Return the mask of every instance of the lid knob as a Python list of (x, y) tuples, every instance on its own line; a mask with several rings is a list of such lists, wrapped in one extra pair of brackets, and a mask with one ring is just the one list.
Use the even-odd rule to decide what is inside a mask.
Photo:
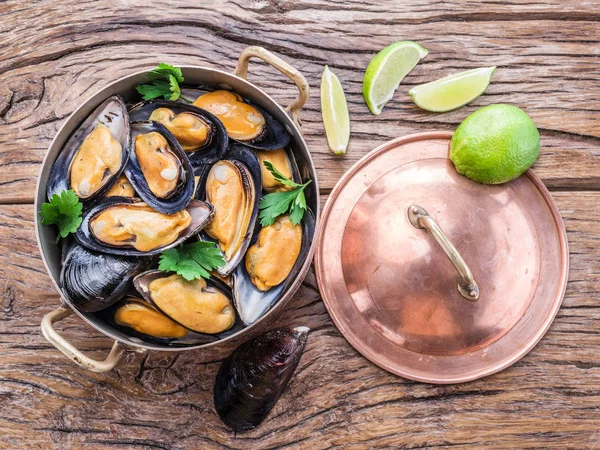
[(479, 288), (473, 276), (471, 271), (458, 251), (450, 241), (436, 222), (428, 213), (425, 209), (417, 205), (413, 205), (408, 208), (408, 217), (410, 222), (415, 228), (424, 229), (429, 232), (440, 246), (458, 272), (458, 289), (462, 296), (466, 299), (473, 302), (479, 300)]

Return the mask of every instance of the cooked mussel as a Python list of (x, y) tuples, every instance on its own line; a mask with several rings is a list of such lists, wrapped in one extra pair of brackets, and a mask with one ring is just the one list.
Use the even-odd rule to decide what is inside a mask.
[(129, 142), (130, 134), (129, 119), (124, 102), (118, 95), (109, 98), (96, 108), (80, 126), (66, 143), (52, 167), (47, 184), (47, 194), (48, 198), (64, 190), (72, 189), (83, 202), (90, 202), (103, 196), (117, 179), (123, 170), (129, 158)]
[(130, 328), (141, 334), (163, 339), (172, 339), (183, 338), (188, 332), (188, 330), (160, 312), (146, 301), (136, 297), (129, 296), (123, 300), (117, 307), (114, 313), (114, 321), (118, 325)]
[(194, 191), (194, 178), (193, 169), (187, 156), (173, 135), (162, 125), (156, 122), (133, 122), (131, 126), (132, 148), (130, 160), (125, 170), (127, 177), (141, 198), (154, 209), (165, 214), (173, 214), (185, 208), (191, 198)]
[(247, 249), (252, 235), (258, 211), (261, 181), (257, 158), (250, 150), (242, 148), (230, 150), (227, 155), (229, 159), (219, 161), (213, 165), (201, 185), (199, 195), (214, 207), (214, 217), (210, 223), (205, 229), (206, 234), (217, 241), (225, 257), (226, 265), (219, 269), (219, 273), (226, 275), (230, 273), (241, 260)]
[(282, 124), (261, 107), (246, 100), (238, 94), (227, 90), (204, 91), (197, 89), (182, 89), (182, 96), (189, 99), (194, 99), (194, 105), (215, 115), (223, 124), (230, 138), (242, 144), (257, 149), (272, 150), (285, 147), (289, 144), (291, 137)]
[(308, 258), (310, 247), (315, 228), (315, 220), (311, 211), (307, 210), (304, 216), (302, 225), (293, 225), (288, 216), (280, 216), (273, 225), (261, 228), (254, 243), (246, 253), (245, 264), (239, 264), (233, 274), (233, 286), (235, 306), (243, 323), (249, 325), (255, 322), (267, 312), (281, 297)]
[(184, 327), (197, 333), (216, 334), (224, 332), (232, 328), (236, 321), (235, 309), (231, 301), (231, 292), (224, 284), (213, 278), (206, 280), (202, 278), (189, 281), (177, 274), (169, 274), (158, 271), (150, 271), (135, 277), (134, 286), (143, 297), (161, 312)]
[(202, 201), (192, 200), (185, 210), (169, 215), (163, 214), (153, 209), (145, 203), (135, 199), (120, 197), (109, 197), (98, 203), (84, 213), (82, 223), (75, 236), (78, 242), (89, 249), (111, 254), (134, 256), (154, 255), (179, 244), (198, 233), (210, 220), (213, 210), (212, 206)]
[(209, 112), (192, 105), (162, 100), (152, 100), (134, 105), (129, 112), (132, 121), (153, 121), (161, 123), (172, 133), (186, 153), (191, 163), (194, 168), (203, 164), (211, 164), (222, 158), (227, 148), (228, 138), (225, 128), (218, 118)]
[(104, 197), (128, 197), (132, 198), (136, 196), (135, 190), (127, 178), (123, 173), (107, 192)]
[(264, 165), (265, 160), (270, 163), (283, 175), (287, 178), (293, 181), (300, 182), (300, 177), (293, 156), (284, 149), (276, 149), (278, 150), (266, 151), (255, 150), (260, 163), (262, 172), (262, 188), (265, 192), (269, 193), (287, 191), (293, 188), (277, 181), (269, 169)]
[(119, 257), (97, 253), (89, 250), (79, 245), (74, 245), (68, 252), (63, 264), (60, 276), (60, 286), (63, 294), (76, 309), (85, 312), (95, 312), (108, 307), (118, 301), (125, 296), (130, 287), (131, 280), (137, 275), (147, 269), (152, 261), (147, 258)]
[(272, 225), (262, 227), (258, 235), (257, 242), (248, 249), (245, 258), (245, 266), (252, 282), (259, 290), (266, 291), (282, 283), (289, 275), (300, 253), (302, 241), (302, 228), (300, 224), (294, 225), (287, 214), (278, 217)]
[(301, 358), (306, 342), (309, 328), (303, 326), (294, 328), (285, 328), (274, 330), (250, 340), (241, 345), (228, 357), (224, 360), (217, 374), (213, 391), (215, 409), (224, 423), (236, 431), (248, 430), (256, 427), (262, 422), (279, 399), (290, 380)]

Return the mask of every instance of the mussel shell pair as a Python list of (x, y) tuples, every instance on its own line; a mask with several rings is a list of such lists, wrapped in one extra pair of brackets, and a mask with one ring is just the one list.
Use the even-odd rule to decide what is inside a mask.
[(306, 342), (309, 328), (302, 326), (294, 328), (285, 328), (274, 330), (250, 340), (239, 346), (222, 364), (217, 374), (213, 391), (215, 409), (224, 423), (236, 431), (245, 431), (256, 427), (263, 421), (280, 397), (288, 384), (301, 358)]
[(206, 164), (211, 164), (222, 158), (228, 147), (229, 139), (226, 131), (220, 120), (215, 116), (209, 112), (186, 103), (163, 100), (151, 100), (133, 105), (129, 110), (130, 121), (148, 121), (153, 111), (159, 108), (168, 108), (176, 114), (184, 113), (190, 113), (197, 116), (204, 122), (211, 126), (211, 132), (210, 141), (207, 145), (192, 152), (186, 152), (188, 158), (193, 168), (195, 169)]
[[(222, 267), (218, 269), (219, 274), (226, 276), (232, 273), (235, 268), (242, 260), (250, 244), (254, 231), (257, 220), (261, 196), (262, 176), (259, 160), (252, 150), (236, 144), (232, 144), (225, 155), (224, 159), (230, 161), (240, 168), (243, 177), (246, 175), (245, 168), (250, 175), (252, 180), (244, 179), (244, 188), (247, 189), (247, 195), (252, 195), (254, 198), (254, 204), (246, 233), (241, 246), (234, 256)], [(195, 198), (206, 201), (206, 182), (213, 165), (204, 168), (199, 174), (200, 178)], [(202, 236), (203, 240), (208, 240), (215, 241), (203, 231)]]
[[(236, 268), (233, 274), (233, 288), (235, 305), (242, 321), (246, 325), (250, 325), (255, 322), (260, 318), (281, 298), (298, 274), (307, 258), (310, 250), (310, 245), (313, 239), (315, 230), (315, 219), (311, 210), (307, 209), (302, 220), (302, 242), (299, 254), (288, 276), (283, 282), (267, 291), (261, 291), (252, 282), (243, 261)], [(257, 227), (251, 243), (254, 244), (260, 231), (260, 226)]]
[(71, 136), (59, 154), (51, 169), (46, 188), (47, 198), (51, 199), (54, 194), (58, 194), (65, 190), (71, 189), (70, 168), (73, 160), (85, 139), (99, 123), (103, 123), (110, 131), (113, 137), (121, 144), (122, 150), (121, 164), (119, 169), (107, 180), (101, 188), (87, 197), (81, 200), (85, 203), (92, 203), (104, 195), (118, 178), (126, 166), (130, 155), (130, 129), (129, 118), (124, 101), (120, 96), (112, 96), (107, 99), (96, 108)]
[[(258, 137), (248, 141), (237, 140), (230, 137), (231, 140), (245, 146), (260, 150), (273, 150), (287, 147), (291, 141), (291, 137), (285, 127), (263, 108), (252, 102), (244, 98), (245, 103), (250, 105), (262, 114), (265, 120), (265, 131)], [(181, 91), (181, 97), (189, 100), (194, 101), (201, 95), (214, 91), (214, 89), (204, 88), (183, 88)], [(183, 102), (183, 100), (178, 101)]]
[[(169, 132), (167, 128), (157, 122), (131, 122), (131, 142), (132, 148), (129, 162), (125, 169), (125, 173), (135, 190), (144, 201), (155, 210), (165, 214), (173, 214), (185, 208), (193, 196), (194, 190), (194, 171), (187, 156), (173, 135)], [(178, 183), (174, 192), (166, 198), (159, 198), (154, 195), (149, 186), (140, 166), (135, 150), (136, 137), (141, 134), (146, 134), (152, 132), (156, 132), (163, 136), (168, 143), (169, 149), (179, 162)]]
[(213, 214), (213, 210), (212, 206), (202, 201), (194, 200), (189, 202), (187, 209), (191, 216), (192, 222), (186, 229), (182, 231), (178, 238), (172, 243), (156, 249), (144, 252), (128, 247), (114, 247), (99, 241), (94, 237), (90, 227), (90, 220), (105, 209), (113, 206), (134, 204), (139, 202), (139, 200), (126, 197), (109, 197), (102, 200), (86, 211), (84, 212), (81, 224), (75, 235), (75, 237), (79, 244), (91, 250), (108, 254), (124, 256), (137, 256), (139, 257), (155, 255), (180, 244), (191, 237), (199, 233), (202, 228), (209, 222)]
[(95, 252), (78, 245), (72, 245), (64, 258), (59, 282), (63, 294), (74, 307), (83, 312), (94, 312), (107, 308), (121, 299), (131, 287), (131, 282), (135, 276), (148, 269), (153, 262), (151, 258), (127, 257), (119, 257)]
[[(212, 342), (225, 338), (241, 330), (243, 326), (235, 309), (231, 290), (227, 285), (216, 278), (212, 277), (206, 281), (207, 285), (220, 291), (228, 298), (233, 308), (235, 316), (235, 320), (233, 326), (226, 330), (215, 334), (201, 333), (193, 330), (166, 314), (152, 298), (149, 291), (149, 284), (156, 279), (169, 277), (174, 274), (156, 270), (151, 270), (138, 274), (133, 280), (133, 285), (144, 301), (163, 314), (190, 331), (184, 338), (171, 339), (159, 338), (135, 332), (135, 330), (126, 327), (126, 333), (141, 336), (145, 339), (149, 339), (160, 343), (171, 342), (181, 346), (190, 345), (194, 345)], [(113, 323), (115, 319), (110, 319)]]

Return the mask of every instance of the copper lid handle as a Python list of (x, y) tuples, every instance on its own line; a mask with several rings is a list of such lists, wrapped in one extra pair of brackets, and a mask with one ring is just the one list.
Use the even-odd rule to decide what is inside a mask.
[(440, 246), (456, 269), (459, 275), (458, 280), (458, 290), (464, 298), (470, 301), (477, 301), (479, 298), (479, 289), (477, 284), (474, 279), (471, 271), (457, 250), (444, 233), (437, 223), (428, 213), (425, 209), (417, 205), (413, 205), (408, 208), (408, 217), (410, 222), (415, 228), (427, 230), (434, 238)]

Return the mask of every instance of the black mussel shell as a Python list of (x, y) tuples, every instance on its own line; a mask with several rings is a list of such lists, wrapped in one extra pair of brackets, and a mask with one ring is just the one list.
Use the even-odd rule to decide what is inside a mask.
[[(259, 205), (262, 194), (262, 174), (258, 158), (252, 150), (243, 146), (236, 144), (232, 144), (228, 149), (224, 159), (231, 161), (239, 167), (241, 165), (246, 168), (252, 177), (253, 193), (255, 201), (247, 232), (244, 238), (244, 242), (235, 256), (222, 267), (218, 269), (219, 274), (226, 276), (232, 273), (235, 268), (242, 260), (250, 243), (255, 227), (259, 211)], [(202, 170), (198, 172), (200, 177), (195, 198), (206, 201), (206, 181), (212, 165), (210, 166), (204, 166)], [(202, 233), (202, 239), (213, 241), (215, 240), (205, 233)], [(249, 182), (247, 187), (250, 188)]]
[[(164, 126), (157, 122), (131, 122), (131, 153), (129, 162), (125, 169), (126, 175), (135, 190), (146, 203), (154, 209), (165, 214), (173, 214), (185, 208), (193, 196), (194, 190), (194, 172), (188, 157), (183, 150), (173, 135)], [(153, 132), (154, 131), (160, 133), (166, 140), (169, 145), (170, 149), (179, 161), (181, 165), (179, 177), (179, 183), (174, 193), (167, 198), (162, 199), (157, 197), (152, 193), (144, 176), (135, 153), (135, 139), (138, 134)]]
[(120, 142), (123, 151), (120, 168), (102, 188), (82, 201), (89, 204), (102, 197), (118, 178), (128, 163), (130, 152), (130, 133), (129, 118), (124, 101), (120, 96), (115, 95), (102, 102), (87, 118), (71, 136), (59, 154), (53, 165), (47, 182), (46, 191), (48, 199), (62, 191), (71, 189), (71, 183), (69, 173), (72, 160), (87, 136), (100, 121), (109, 128), (114, 138)]
[(185, 103), (163, 100), (149, 100), (151, 101), (142, 102), (132, 106), (129, 111), (130, 121), (148, 121), (150, 116), (155, 109), (163, 107), (171, 109), (176, 114), (183, 112), (193, 113), (212, 126), (212, 135), (210, 143), (205, 147), (199, 149), (193, 152), (187, 152), (188, 157), (194, 170), (199, 166), (207, 164), (211, 164), (222, 158), (228, 146), (229, 139), (226, 131), (220, 120), (215, 116), (209, 112), (195, 106)]
[(63, 294), (74, 307), (83, 312), (95, 312), (106, 308), (123, 298), (131, 287), (131, 282), (135, 276), (147, 269), (152, 264), (152, 258), (120, 257), (98, 253), (77, 245), (71, 248), (63, 264), (60, 276), (60, 286)]
[(309, 330), (307, 327), (277, 329), (250, 340), (238, 347), (222, 364), (217, 374), (213, 394), (216, 411), (224, 423), (236, 431), (249, 430), (259, 425), (266, 417), (284, 391), (296, 368), (303, 352)]
[(75, 235), (77, 242), (81, 245), (91, 250), (115, 255), (128, 256), (146, 256), (155, 255), (174, 247), (182, 243), (189, 238), (199, 233), (202, 228), (209, 222), (213, 214), (213, 209), (211, 205), (205, 202), (193, 200), (188, 204), (187, 209), (192, 218), (191, 224), (180, 235), (173, 243), (147, 252), (143, 252), (130, 247), (114, 247), (99, 241), (94, 237), (90, 229), (89, 223), (92, 218), (106, 208), (120, 204), (126, 205), (140, 202), (139, 199), (124, 197), (107, 197), (96, 204), (88, 210), (84, 211), (81, 224)]
[[(311, 210), (307, 209), (302, 221), (303, 231), (302, 238), (302, 242), (299, 255), (287, 278), (280, 284), (271, 288), (265, 292), (259, 290), (252, 282), (247, 272), (244, 260), (237, 266), (233, 274), (233, 294), (235, 306), (242, 321), (245, 325), (251, 325), (263, 316), (276, 303), (280, 300), (284, 293), (296, 278), (307, 258), (310, 250), (310, 245), (314, 238), (315, 226), (315, 220)], [(261, 228), (258, 226), (251, 242), (254, 243)]]
[[(245, 102), (251, 105), (259, 111), (263, 116), (265, 120), (266, 128), (260, 136), (250, 141), (241, 141), (230, 138), (230, 141), (234, 141), (245, 146), (260, 150), (273, 150), (287, 147), (291, 141), (291, 137), (283, 124), (281, 123), (263, 108), (255, 103), (244, 98)], [(209, 88), (183, 88), (181, 91), (181, 96), (189, 100), (194, 101), (201, 95), (214, 90)]]
[[(217, 341), (223, 339), (236, 333), (244, 327), (236, 310), (235, 312), (236, 317), (234, 325), (230, 328), (222, 332), (213, 334), (201, 333), (190, 330), (186, 337), (176, 340), (181, 344), (194, 345)], [(145, 300), (159, 311), (168, 317), (171, 317), (164, 312), (155, 304), (150, 295), (148, 286), (155, 279), (167, 277), (173, 275), (173, 273), (169, 273), (158, 270), (150, 270), (136, 276), (133, 282), (134, 287), (137, 291)], [(232, 296), (231, 288), (223, 282), (215, 277), (206, 280), (207, 285), (214, 287), (221, 291), (231, 300)], [(185, 324), (179, 324), (186, 328)]]

